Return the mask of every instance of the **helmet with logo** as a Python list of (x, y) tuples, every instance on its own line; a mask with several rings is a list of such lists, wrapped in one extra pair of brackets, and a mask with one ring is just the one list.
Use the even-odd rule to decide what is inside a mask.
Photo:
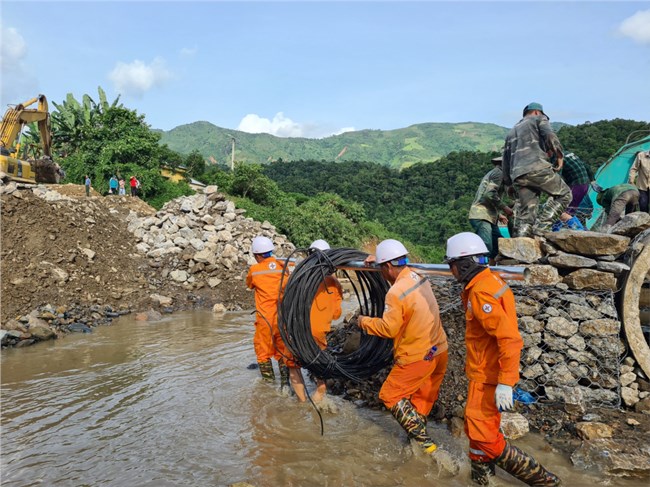
[[(375, 254), (376, 258), (376, 263), (380, 264), (398, 259), (405, 256), (409, 253), (402, 243), (393, 239), (388, 239), (381, 242), (377, 245)], [(405, 265), (405, 262), (397, 265)]]
[(318, 239), (311, 243), (310, 247), (308, 248), (313, 249), (317, 249), (322, 251), (330, 249), (330, 245), (324, 240), (322, 239)]
[(489, 252), (484, 242), (477, 234), (470, 232), (463, 232), (450, 237), (447, 242), (445, 261), (450, 262), (456, 259), (464, 257), (484, 255), (489, 253)]
[(253, 254), (263, 254), (274, 251), (274, 245), (272, 241), (268, 238), (263, 236), (258, 236), (253, 239), (252, 244), (252, 250)]

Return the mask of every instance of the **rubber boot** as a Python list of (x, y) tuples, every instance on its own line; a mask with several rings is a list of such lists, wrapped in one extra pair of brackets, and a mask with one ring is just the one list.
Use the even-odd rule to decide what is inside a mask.
[(495, 466), (494, 462), (480, 462), (475, 460), (471, 460), (471, 478), (473, 482), (479, 485), (489, 485), (491, 477), (495, 476)]
[(561, 480), (554, 474), (548, 471), (531, 456), (514, 446), (506, 442), (506, 446), (503, 452), (495, 461), (496, 465), (506, 471), (506, 472), (530, 486), (557, 486), (561, 485)]
[(280, 361), (279, 367), (280, 375), (280, 391), (290, 391), (289, 374), (289, 369), (287, 365)]
[(259, 369), (262, 377), (264, 381), (271, 382), (275, 381), (275, 376), (273, 368), (271, 359), (267, 359), (267, 360), (262, 362), (258, 362)]
[(408, 437), (419, 445), (427, 453), (432, 453), (437, 449), (437, 445), (433, 441), (428, 435), (426, 428), (426, 424), (423, 415), (419, 414), (412, 404), (409, 399), (402, 399), (391, 408), (391, 412), (398, 422), (407, 433)]

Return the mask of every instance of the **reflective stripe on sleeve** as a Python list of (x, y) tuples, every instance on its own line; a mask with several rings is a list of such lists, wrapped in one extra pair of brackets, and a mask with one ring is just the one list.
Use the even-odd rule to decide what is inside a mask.
[(257, 275), (268, 274), (278, 273), (282, 273), (282, 269), (278, 269), (274, 270), (270, 270), (258, 271), (252, 273), (253, 276)]
[(493, 297), (496, 299), (500, 298), (509, 288), (508, 284), (504, 284), (502, 288), (497, 291), (497, 293), (495, 293)]
[(400, 301), (401, 300), (403, 299), (422, 285), (427, 282), (427, 279), (422, 278), (417, 284), (416, 284), (407, 290), (402, 293), (399, 297)]

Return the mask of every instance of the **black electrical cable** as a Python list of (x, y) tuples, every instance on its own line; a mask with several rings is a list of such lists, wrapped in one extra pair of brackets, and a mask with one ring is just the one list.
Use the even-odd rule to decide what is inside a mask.
[[(338, 377), (360, 381), (371, 376), (391, 363), (393, 350), (392, 341), (363, 333), (361, 337), (359, 349), (344, 355), (329, 349), (321, 350), (311, 334), (310, 314), (312, 303), (320, 285), (326, 277), (336, 272), (338, 266), (353, 261), (362, 261), (369, 255), (355, 249), (339, 248), (322, 251), (313, 249), (310, 255), (298, 264), (288, 278), (287, 284), (278, 307), (278, 323), (281, 336), (286, 345), (302, 366), (318, 377), (325, 379)], [(385, 297), (389, 285), (379, 272), (363, 271), (354, 271), (357, 279), (350, 279), (359, 305), (361, 314), (375, 317), (383, 314)], [(307, 249), (297, 249), (294, 253), (307, 252)]]

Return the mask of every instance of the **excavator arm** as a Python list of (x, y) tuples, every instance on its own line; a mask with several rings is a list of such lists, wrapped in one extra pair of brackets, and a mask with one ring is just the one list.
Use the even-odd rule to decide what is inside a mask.
[[(62, 173), (60, 167), (52, 161), (51, 154), (52, 140), (51, 136), (49, 112), (47, 100), (44, 95), (40, 95), (27, 101), (7, 109), (0, 125), (0, 170), (9, 178), (19, 182), (34, 183), (58, 183)], [(21, 160), (19, 152), (19, 138), (25, 124), (36, 123), (40, 134), (42, 149), (42, 157), (34, 160)], [(36, 108), (28, 108), (36, 104)]]
[[(45, 95), (38, 95), (38, 96), (14, 107), (9, 107), (5, 113), (0, 126), (0, 146), (10, 152), (25, 125), (31, 123), (37, 123), (41, 137), (44, 156), (51, 157), (51, 134), (49, 126), (49, 117), (48, 104)], [(38, 102), (37, 108), (32, 109), (28, 108)]]

